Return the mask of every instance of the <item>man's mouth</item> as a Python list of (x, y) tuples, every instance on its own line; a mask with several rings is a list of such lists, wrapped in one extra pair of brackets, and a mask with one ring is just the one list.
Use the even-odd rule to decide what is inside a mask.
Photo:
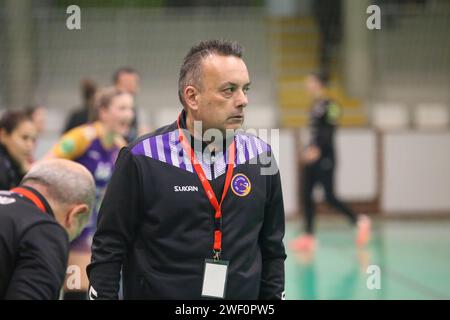
[(244, 119), (244, 115), (236, 115), (229, 117), (229, 119), (243, 120)]

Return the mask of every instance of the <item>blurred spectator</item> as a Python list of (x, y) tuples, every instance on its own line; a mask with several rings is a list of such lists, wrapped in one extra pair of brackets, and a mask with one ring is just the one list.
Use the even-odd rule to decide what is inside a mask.
[(83, 79), (80, 84), (80, 88), (82, 100), (82, 106), (72, 112), (67, 120), (66, 124), (64, 128), (63, 133), (64, 133), (78, 126), (85, 124), (94, 120), (94, 104), (95, 96), (97, 89), (97, 84), (93, 81), (89, 79)]
[(25, 111), (29, 117), (30, 117), (34, 124), (36, 128), (38, 136), (39, 135), (41, 135), (46, 129), (46, 123), (47, 111), (45, 107), (41, 105), (36, 105), (32, 106), (25, 107)]
[[(139, 75), (137, 71), (131, 67), (121, 67), (114, 73), (113, 78), (113, 85), (118, 89), (129, 93), (135, 98), (138, 92), (139, 88), (139, 83), (140, 79)], [(131, 142), (137, 138), (143, 132), (139, 127), (138, 114), (138, 109), (135, 103), (134, 110), (134, 115), (129, 134), (125, 137), (127, 142)]]
[[(40, 105), (36, 105), (32, 106), (29, 106), (25, 108), (25, 112), (30, 118), (33, 122), (36, 128), (37, 132), (37, 139), (38, 139), (41, 134), (46, 130), (46, 121), (47, 111), (45, 107)], [(37, 146), (37, 141), (36, 142), (33, 151), (30, 158), (29, 157), (28, 165), (31, 166), (31, 165), (35, 160), (35, 153)]]
[(29, 168), (29, 160), (32, 156), (34, 150), (37, 133), (36, 128), (31, 119), (25, 111), (6, 111), (0, 120), (0, 190), (8, 190), (18, 185), (23, 176)]
[(139, 87), (139, 80), (140, 80), (138, 72), (134, 69), (130, 67), (121, 67), (114, 73), (113, 78), (113, 83), (116, 88), (120, 90), (128, 92), (134, 96), (138, 93)]

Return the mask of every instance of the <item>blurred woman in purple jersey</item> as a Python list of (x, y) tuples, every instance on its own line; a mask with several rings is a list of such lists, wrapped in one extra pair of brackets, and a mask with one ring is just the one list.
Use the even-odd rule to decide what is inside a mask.
[(79, 266), (82, 275), (81, 280), (81, 285), (73, 289), (66, 280), (65, 291), (65, 299), (83, 299), (87, 297), (88, 282), (86, 274), (86, 267), (90, 262), (92, 239), (96, 229), (97, 214), (103, 195), (112, 173), (118, 152), (126, 143), (124, 137), (128, 134), (133, 117), (133, 99), (132, 95), (114, 88), (105, 88), (96, 95), (96, 114), (97, 121), (77, 127), (65, 133), (54, 146), (47, 157), (53, 157), (73, 160), (85, 166), (93, 174), (96, 185), (96, 206), (88, 224), (79, 237), (71, 243), (71, 250), (69, 258), (69, 266), (74, 265)]

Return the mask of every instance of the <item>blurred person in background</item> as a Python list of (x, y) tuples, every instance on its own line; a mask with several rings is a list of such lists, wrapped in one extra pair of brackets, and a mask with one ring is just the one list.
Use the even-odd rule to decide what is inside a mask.
[(97, 211), (113, 170), (116, 158), (121, 147), (125, 146), (126, 142), (124, 138), (129, 132), (133, 116), (133, 95), (112, 87), (99, 90), (96, 99), (96, 103), (97, 122), (77, 127), (64, 134), (48, 154), (46, 158), (62, 158), (75, 161), (85, 166), (94, 176), (96, 187), (96, 206), (88, 224), (79, 237), (72, 242), (69, 263), (80, 267), (83, 273), (81, 290), (66, 290), (65, 299), (81, 300), (87, 298), (88, 281), (85, 271), (91, 256), (91, 242), (96, 229)]
[(316, 215), (313, 194), (314, 187), (318, 184), (321, 184), (325, 193), (326, 202), (332, 207), (347, 217), (351, 224), (357, 227), (356, 245), (363, 246), (369, 241), (370, 235), (370, 219), (365, 215), (357, 215), (345, 204), (336, 197), (334, 187), (334, 179), (336, 163), (334, 139), (337, 124), (337, 120), (340, 114), (340, 108), (337, 103), (327, 97), (327, 91), (328, 77), (326, 72), (316, 72), (308, 75), (306, 79), (306, 88), (313, 98), (313, 103), (310, 115), (310, 125), (311, 135), (310, 142), (306, 149), (303, 159), (304, 166), (303, 170), (302, 179), (301, 197), (305, 221), (305, 234), (298, 237), (290, 244), (292, 249), (305, 250), (312, 250), (315, 248), (314, 225)]
[[(36, 139), (38, 140), (39, 138), (46, 129), (46, 123), (47, 111), (45, 107), (41, 105), (33, 105), (25, 108), (25, 111), (30, 118), (33, 122), (35, 126), (37, 131), (37, 135)], [(36, 141), (33, 152), (32, 152), (31, 156), (28, 161), (28, 167), (32, 166), (31, 165), (35, 160), (35, 152), (37, 147), (38, 141)]]
[(46, 129), (46, 125), (47, 111), (45, 107), (41, 105), (33, 105), (25, 108), (25, 112), (26, 112), (33, 122), (36, 128), (38, 136), (42, 134)]
[(18, 185), (20, 181), (29, 168), (29, 161), (32, 157), (35, 146), (37, 134), (37, 129), (30, 117), (25, 111), (15, 111), (11, 110), (4, 113), (0, 120), (0, 190), (8, 190)]
[(66, 272), (69, 246), (69, 241), (77, 236), (87, 222), (94, 203), (95, 189), (93, 178), (89, 171), (81, 165), (71, 161), (59, 159), (37, 162), (25, 176), (20, 186), (9, 191), (0, 191), (0, 299), (22, 299), (41, 300), (58, 299)]
[[(139, 86), (140, 78), (139, 74), (136, 70), (131, 67), (122, 67), (114, 72), (112, 79), (113, 85), (118, 89), (130, 93), (135, 99), (139, 90)], [(138, 113), (138, 108), (135, 104), (134, 109), (134, 115), (129, 134), (126, 137), (127, 142), (132, 142), (139, 136), (149, 131), (148, 127), (139, 124)]]
[(77, 110), (72, 111), (67, 120), (64, 128), (62, 133), (65, 133), (74, 128), (90, 122), (94, 120), (95, 110), (94, 109), (95, 96), (97, 89), (97, 84), (91, 79), (86, 78), (81, 80), (80, 87), (82, 101), (82, 105)]

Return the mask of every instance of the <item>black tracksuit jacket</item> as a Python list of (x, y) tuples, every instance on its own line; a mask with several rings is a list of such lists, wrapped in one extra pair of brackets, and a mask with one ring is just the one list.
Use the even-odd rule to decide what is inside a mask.
[[(116, 299), (118, 295), (120, 274), (122, 268), (124, 299), (200, 299), (205, 258), (212, 259), (214, 224), (214, 210), (207, 197), (200, 181), (178, 140), (177, 122), (143, 137), (121, 150), (116, 166), (100, 209), (97, 228), (92, 247), (92, 263), (87, 267), (90, 284), (90, 299)], [(223, 218), (222, 259), (230, 261), (226, 289), (226, 299), (282, 299), (284, 291), (284, 261), (286, 256), (283, 242), (285, 222), (280, 175), (277, 169), (269, 175), (260, 174), (262, 169), (276, 166), (270, 146), (254, 136), (242, 134), (235, 136), (237, 151), (233, 175), (250, 182), (251, 188), (248, 194), (232, 184), (222, 205)], [(217, 152), (214, 163), (199, 159), (219, 202), (225, 180), (226, 167), (223, 160), (228, 156), (222, 152)], [(185, 113), (181, 112), (181, 127), (185, 129)], [(232, 179), (236, 184), (239, 179)]]
[(6, 191), (0, 191), (0, 299), (22, 299), (39, 300), (58, 299), (66, 272), (69, 245), (67, 233), (56, 221), (49, 205), (42, 195), (34, 189), (29, 187), (24, 187), (37, 197), (43, 203), (46, 212), (42, 212), (31, 200), (19, 194)]
[(23, 177), (23, 173), (22, 173), (19, 165), (11, 156), (8, 152), (6, 148), (0, 142), (0, 190), (8, 190), (15, 187), (19, 185), (20, 182)]

